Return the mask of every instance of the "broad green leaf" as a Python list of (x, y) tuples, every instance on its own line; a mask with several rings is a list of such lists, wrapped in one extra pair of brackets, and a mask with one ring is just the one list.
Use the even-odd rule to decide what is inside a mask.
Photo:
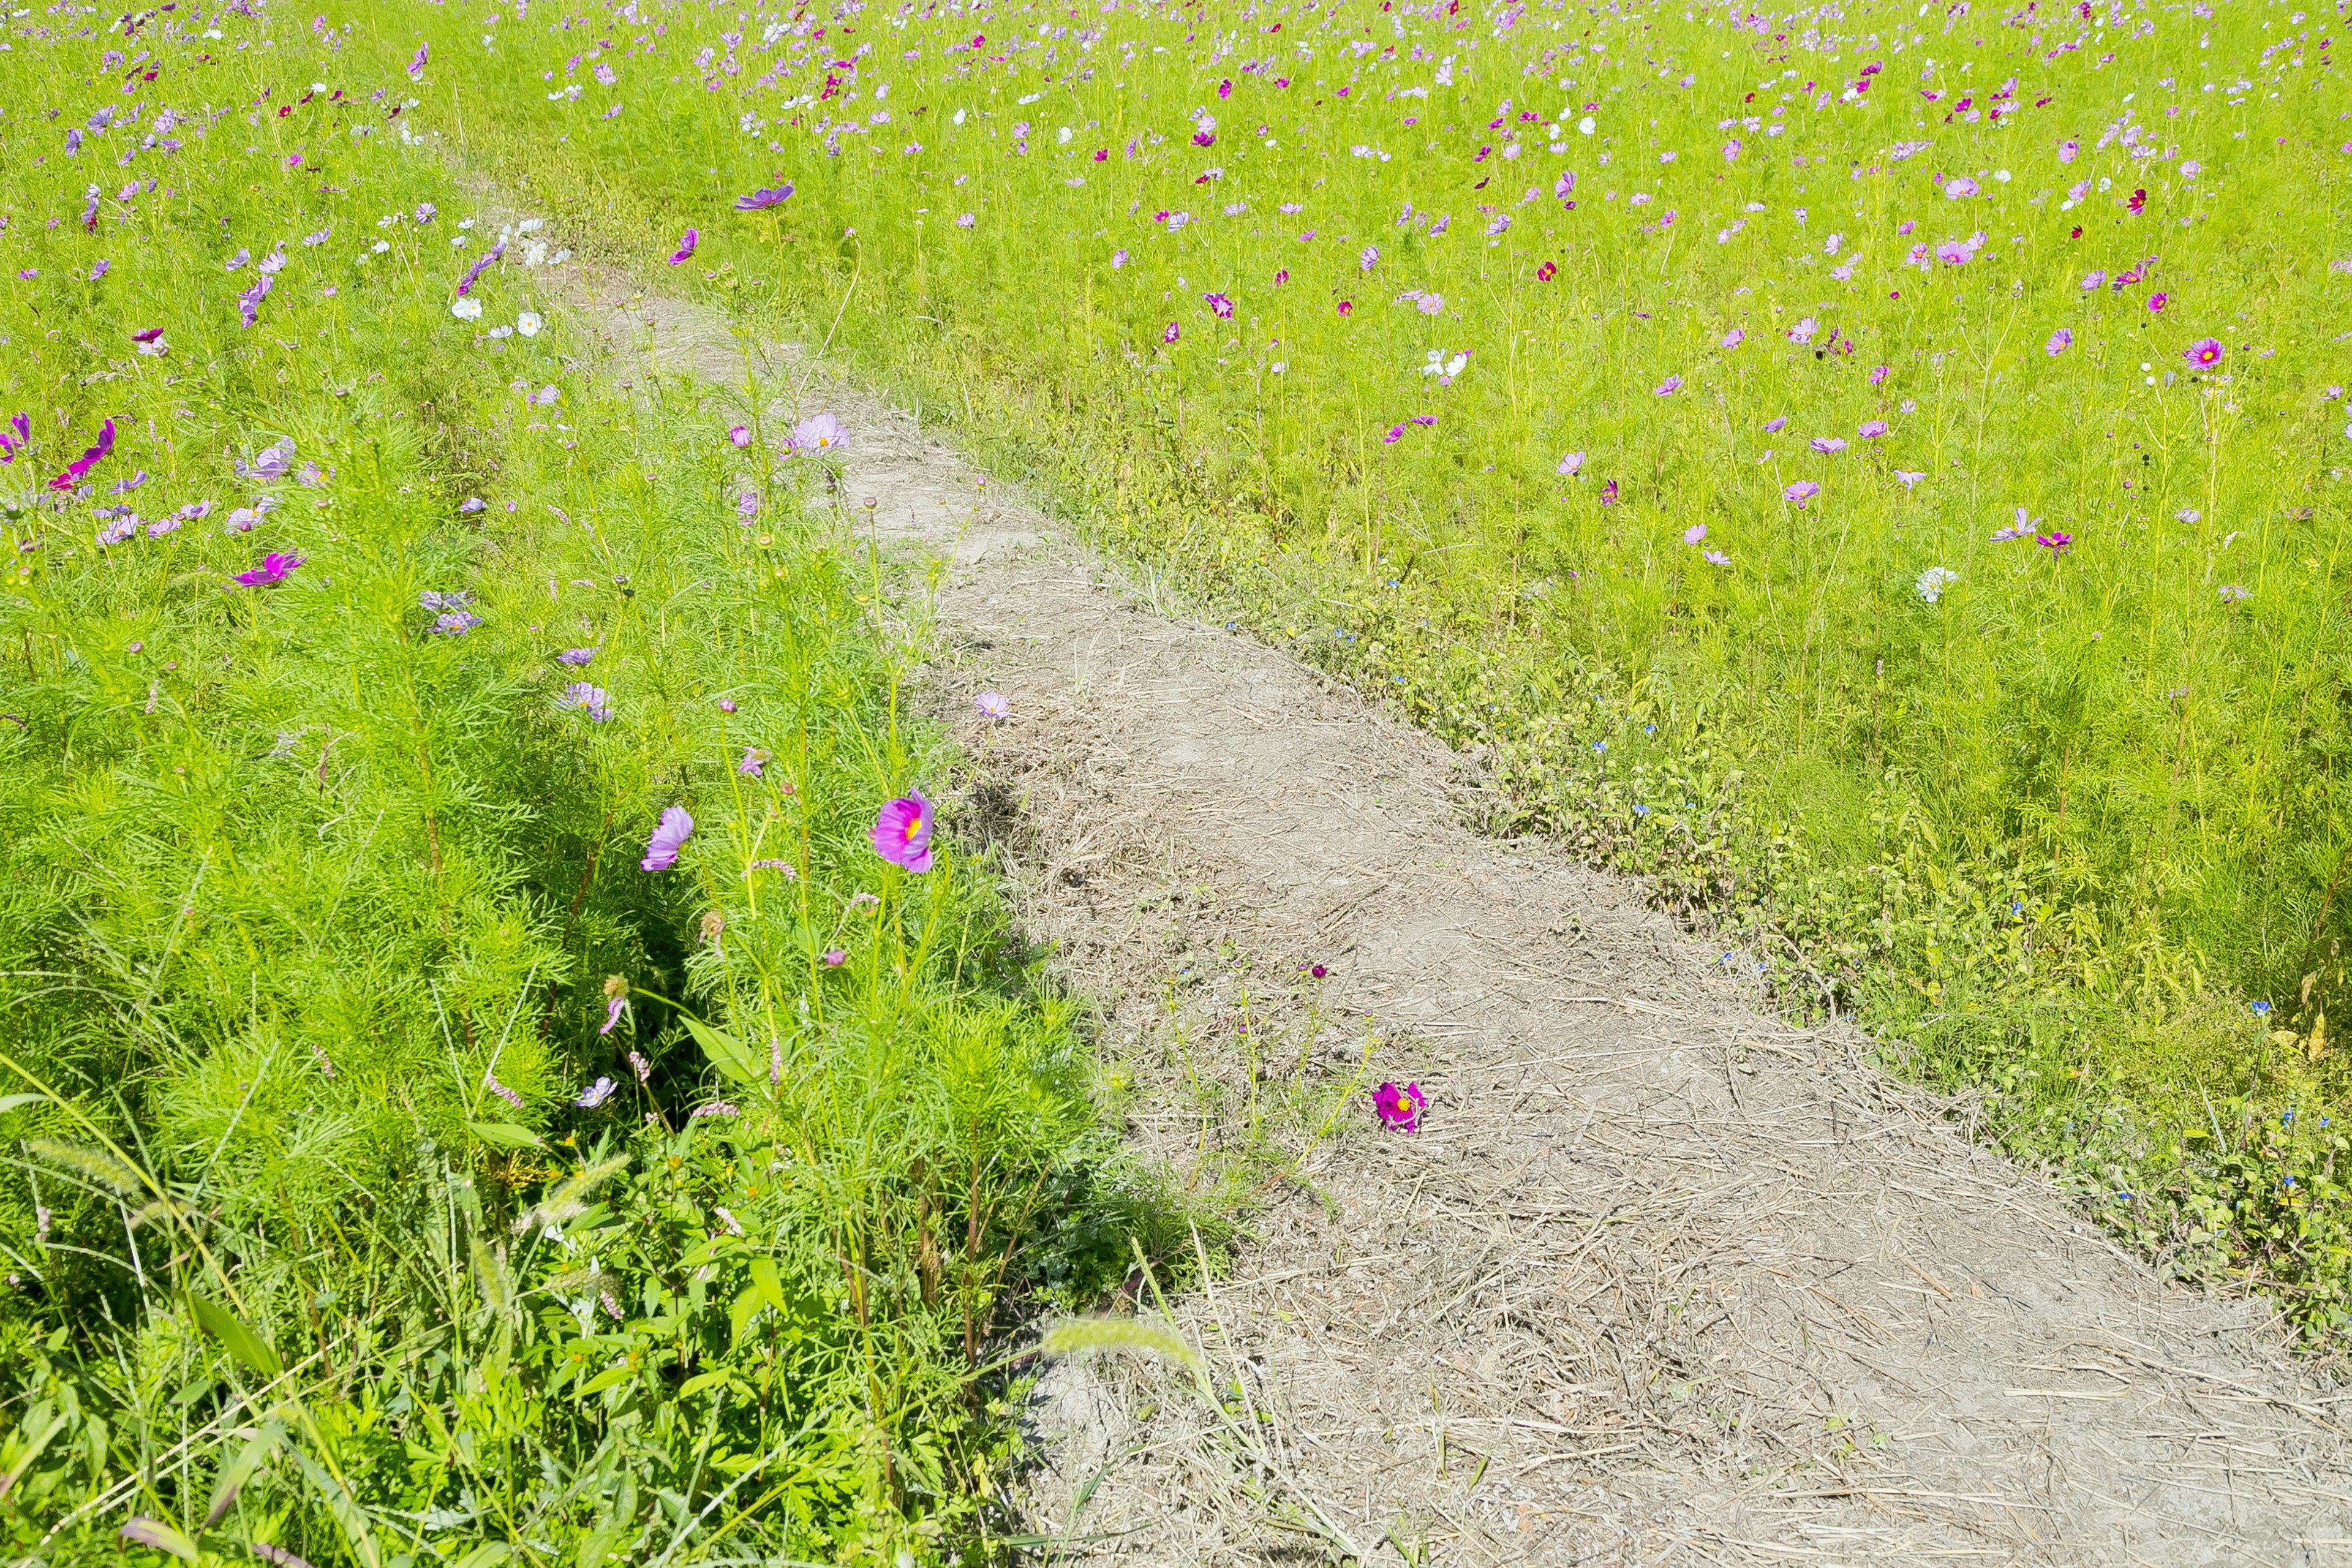
[(453, 1568), (496, 1568), (512, 1556), (512, 1547), (506, 1542), (491, 1542), (476, 1546), (458, 1560)]
[(275, 1379), (284, 1369), (279, 1358), (268, 1343), (222, 1306), (191, 1291), (186, 1297), (192, 1312), (202, 1330), (219, 1341), (233, 1358), (266, 1379)]
[(539, 1135), (524, 1128), (507, 1122), (480, 1122), (468, 1121), (465, 1125), (480, 1141), (499, 1147), (514, 1149), (544, 1147)]
[(787, 1303), (774, 1259), (767, 1257), (759, 1257), (751, 1261), (750, 1271), (755, 1286), (762, 1298), (782, 1315), (785, 1314)]
[(577, 1397), (584, 1397), (614, 1386), (629, 1379), (634, 1373), (634, 1369), (625, 1363), (604, 1370), (574, 1391)]
[(686, 1022), (689, 1030), (712, 1063), (729, 1077), (739, 1082), (752, 1083), (761, 1080), (762, 1064), (739, 1037), (687, 1014)]

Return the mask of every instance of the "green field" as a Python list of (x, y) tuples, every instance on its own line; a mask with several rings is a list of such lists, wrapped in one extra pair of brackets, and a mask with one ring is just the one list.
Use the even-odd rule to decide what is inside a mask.
[[(1438, 5), (774, 7), (381, 2), (341, 13), (29, 11), (5, 21), (0, 319), (10, 585), (0, 604), (0, 1129), (13, 1161), (0, 1189), (0, 1542), (48, 1562), (110, 1553), (127, 1517), (331, 1563), (933, 1558), (984, 1549), (988, 1478), (1012, 1442), (989, 1369), (1018, 1313), (1089, 1298), (1170, 1205), (1121, 1164), (1090, 1103), (1083, 1030), (1031, 970), (982, 867), (887, 868), (866, 841), (877, 807), (952, 765), (895, 694), (915, 661), (810, 495), (819, 460), (726, 440), (730, 414), (601, 363), (553, 237), (761, 332), (819, 342), (982, 457), (1045, 485), (1099, 542), (1412, 714), (1493, 769), (1497, 828), (1537, 829), (1653, 884), (1795, 1009), (1859, 1016), (1905, 1072), (1981, 1097), (1990, 1135), (2061, 1172), (2110, 1225), (2190, 1272), (2256, 1282), (2329, 1344), (2352, 1311), (2352, 1205), (2334, 1170), (2347, 1079), (2326, 1015), (2352, 994), (2352, 115), (2342, 5), (1738, 8)], [(641, 869), (660, 811), (695, 818), (674, 869)]]

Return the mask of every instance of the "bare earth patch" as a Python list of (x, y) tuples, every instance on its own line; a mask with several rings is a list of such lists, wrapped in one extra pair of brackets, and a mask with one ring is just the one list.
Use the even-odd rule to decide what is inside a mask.
[[(1311, 1562), (2352, 1563), (2352, 1397), (2309, 1378), (2263, 1302), (2202, 1298), (2117, 1249), (2045, 1181), (1970, 1144), (1939, 1104), (1887, 1079), (1846, 1030), (1792, 1031), (1628, 884), (1464, 826), (1467, 784), (1444, 747), (1260, 645), (1157, 610), (1057, 524), (856, 388), (821, 381), (814, 399), (849, 426), (845, 506), (856, 529), (944, 563), (932, 610), (945, 649), (929, 699), (964, 730), (978, 769), (950, 816), (962, 837), (992, 841), (1061, 976), (1099, 1003), (1134, 1139), (1185, 1182), (1256, 1191), (1249, 1237), (1216, 1282), (1170, 1302), (1177, 1327), (1208, 1352), (1224, 1402), (1213, 1408), (1181, 1369), (1068, 1361), (1046, 1373), (1033, 1404), (1043, 1458), (1012, 1500), (1061, 1555), (1165, 1563)], [(608, 337), (643, 365), (743, 385), (743, 356), (716, 318), (688, 304), (604, 298)], [(1429, 1103), (1418, 1135), (1376, 1131), (1367, 1090), (1383, 1078), (1417, 1079)], [(982, 689), (1008, 697), (1013, 718), (992, 724), (971, 706)]]

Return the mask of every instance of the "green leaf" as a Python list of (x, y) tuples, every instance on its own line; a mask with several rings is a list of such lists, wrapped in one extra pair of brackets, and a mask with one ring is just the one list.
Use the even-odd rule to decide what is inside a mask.
[(47, 1095), (36, 1093), (18, 1093), (0, 1097), (0, 1112), (5, 1112), (31, 1104), (47, 1102), (51, 1098)]
[(199, 1552), (194, 1543), (178, 1529), (162, 1521), (146, 1516), (133, 1518), (121, 1528), (121, 1538), (156, 1548), (192, 1563), (199, 1561)]
[(457, 1561), (453, 1568), (496, 1568), (512, 1556), (512, 1548), (507, 1542), (490, 1542), (475, 1547)]
[(761, 1257), (751, 1260), (750, 1270), (755, 1287), (763, 1300), (782, 1315), (786, 1315), (787, 1302), (773, 1258)]
[(625, 1363), (601, 1372), (575, 1390), (575, 1397), (585, 1397), (618, 1384), (629, 1379), (634, 1373), (634, 1369)]
[(724, 1370), (702, 1373), (689, 1379), (678, 1389), (679, 1397), (688, 1397), (729, 1382), (731, 1374)]
[(762, 1065), (746, 1045), (735, 1036), (707, 1024), (690, 1015), (685, 1015), (685, 1020), (690, 1032), (711, 1061), (721, 1072), (739, 1082), (751, 1083), (761, 1081)]
[(499, 1147), (517, 1149), (543, 1147), (542, 1140), (537, 1134), (524, 1128), (505, 1122), (480, 1122), (468, 1121), (465, 1125), (480, 1141)]
[(289, 1450), (312, 1489), (320, 1495), (363, 1568), (383, 1568), (382, 1555), (374, 1541), (368, 1514), (340, 1479), (331, 1476), (298, 1446)]
[(284, 1369), (280, 1359), (268, 1342), (219, 1304), (191, 1292), (186, 1296), (190, 1309), (201, 1329), (219, 1341), (233, 1358), (266, 1379), (276, 1379)]
[(209, 1530), (224, 1517), (233, 1504), (238, 1492), (257, 1468), (268, 1460), (283, 1435), (283, 1428), (272, 1421), (254, 1434), (235, 1459), (221, 1472), (205, 1522), (205, 1529)]

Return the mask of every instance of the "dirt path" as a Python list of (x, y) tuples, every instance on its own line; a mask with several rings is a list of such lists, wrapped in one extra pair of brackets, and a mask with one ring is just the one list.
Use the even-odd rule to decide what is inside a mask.
[[(1305, 1151), (1298, 1181), (1273, 1185), (1230, 1277), (1174, 1304), (1179, 1323), (1241, 1387), (1234, 1418), (1213, 1417), (1176, 1371), (1066, 1362), (1047, 1375), (1034, 1410), (1046, 1457), (1014, 1499), (1069, 1554), (1151, 1562), (1691, 1563), (2352, 1563), (2352, 1397), (2305, 1381), (2262, 1303), (2209, 1301), (2165, 1283), (2076, 1215), (2046, 1184), (1965, 1142), (1931, 1106), (1861, 1061), (1850, 1037), (1785, 1028), (1626, 883), (1465, 828), (1454, 762), (1441, 746), (1249, 640), (1153, 611), (1055, 523), (866, 395), (821, 381), (804, 403), (846, 420), (848, 492), (881, 536), (947, 557), (935, 612), (946, 653), (931, 688), (983, 761), (955, 826), (1002, 846), (1034, 936), (1056, 942), (1061, 973), (1101, 1002), (1129, 1090), (1133, 1137), (1190, 1181), (1234, 1180), (1260, 1144)], [(605, 331), (642, 365), (742, 385), (743, 357), (714, 317), (676, 301), (605, 301)], [(1327, 1138), (1250, 1111), (1304, 1086), (1311, 1107), (1355, 1079), (1370, 1041), (1371, 1077), (1417, 1078), (1429, 1103), (1418, 1135), (1376, 1132), (1359, 1097)], [(1006, 695), (1013, 718), (990, 726), (969, 705), (982, 689)]]

